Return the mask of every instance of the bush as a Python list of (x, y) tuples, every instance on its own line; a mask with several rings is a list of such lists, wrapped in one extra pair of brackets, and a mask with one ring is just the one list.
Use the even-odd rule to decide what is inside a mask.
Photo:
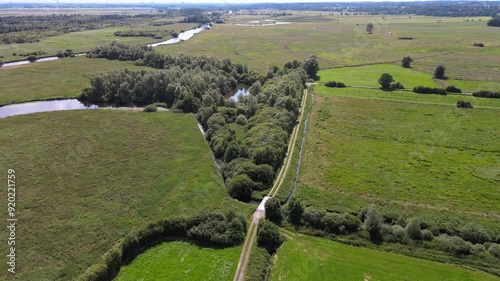
[(56, 57), (60, 58), (64, 58), (65, 56), (63, 52), (58, 52), (56, 56)]
[(273, 198), (268, 199), (265, 204), (265, 213), (266, 219), (278, 225), (280, 225), (282, 221), (283, 218), (281, 209), (281, 205), (278, 199), (277, 199), (273, 197)]
[(323, 228), (322, 219), (326, 214), (326, 212), (322, 210), (318, 210), (312, 207), (306, 207), (302, 215), (302, 219), (306, 225), (316, 229), (321, 229)]
[(274, 254), (284, 241), (284, 237), (279, 233), (279, 229), (276, 225), (268, 221), (264, 220), (259, 223), (259, 227), (257, 235), (257, 242), (258, 246), (266, 249), (271, 255)]
[(472, 109), (473, 107), (471, 103), (467, 101), (458, 101), (457, 104), (457, 108), (467, 108)]
[(445, 78), (445, 73), (446, 67), (442, 65), (438, 65), (435, 70), (434, 74), (434, 78), (439, 79), (445, 79), (446, 77)]
[(465, 240), (470, 242), (474, 244), (483, 244), (483, 243), (491, 241), (491, 237), (487, 234), (483, 228), (475, 224), (471, 223), (468, 223), (461, 231), (460, 236)]
[(457, 256), (465, 255), (469, 255), (473, 254), (476, 250), (473, 244), (462, 239), (458, 237), (439, 237), (438, 239), (441, 249), (445, 251), (453, 254)]
[(473, 46), (480, 47), (484, 47), (484, 44), (482, 43), (474, 43)]
[(413, 92), (417, 93), (426, 94), (436, 94), (445, 95), (447, 94), (445, 89), (439, 88), (433, 88), (422, 86), (418, 86), (413, 88)]
[(328, 87), (337, 87), (337, 82), (333, 81), (329, 81), (325, 83), (325, 86)]
[(321, 220), (324, 230), (330, 233), (339, 234), (343, 232), (344, 231), (343, 220), (342, 216), (340, 214), (334, 213), (327, 213)]
[(27, 57), (27, 60), (31, 62), (33, 62), (37, 60), (38, 59), (37, 56), (33, 55), (31, 55)]
[(366, 229), (369, 233), (372, 240), (380, 240), (382, 237), (382, 233), (381, 233), (383, 221), (382, 218), (376, 209), (375, 205), (371, 205), (368, 209), (366, 214), (366, 218), (364, 222)]
[(392, 83), (390, 86), (390, 89), (404, 89), (404, 86), (399, 82), (394, 82), (396, 83)]
[(146, 112), (156, 112), (158, 109), (155, 105), (151, 104), (149, 105), (148, 105), (145, 107), (144, 107), (143, 111)]
[(473, 96), (477, 97), (488, 98), (500, 98), (500, 92), (482, 91), (478, 91), (473, 93)]
[(407, 243), (406, 232), (404, 228), (398, 225), (395, 225), (391, 227), (391, 233), (394, 237), (397, 242), (402, 243)]
[(413, 62), (413, 59), (411, 57), (407, 56), (402, 59), (402, 67), (407, 68), (411, 68), (411, 62)]
[(452, 85), (448, 86), (445, 88), (446, 92), (455, 93), (462, 93), (462, 90), (461, 89), (456, 87)]
[(291, 223), (296, 226), (300, 225), (302, 220), (302, 216), (304, 211), (304, 207), (300, 201), (294, 198), (293, 197), (288, 206), (288, 218)]
[(500, 244), (492, 243), (489, 248), (488, 251), (491, 255), (496, 257), (500, 259)]
[(422, 236), (423, 240), (427, 241), (431, 241), (435, 238), (434, 237), (432, 233), (429, 229), (424, 229), (422, 232)]
[(416, 218), (411, 220), (410, 220), (405, 229), (407, 234), (410, 239), (417, 240), (421, 240), (423, 239), (423, 235), (421, 230), (420, 227), (420, 221)]
[(243, 126), (247, 124), (248, 121), (245, 115), (241, 114), (236, 118), (236, 123)]
[(251, 199), (251, 195), (254, 188), (256, 184), (245, 174), (241, 174), (234, 177), (228, 182), (227, 187), (228, 192), (230, 196), (238, 200), (245, 202), (249, 202)]

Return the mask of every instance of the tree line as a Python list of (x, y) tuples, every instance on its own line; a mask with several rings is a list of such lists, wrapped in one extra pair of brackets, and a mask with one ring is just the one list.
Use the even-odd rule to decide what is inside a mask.
[[(238, 200), (249, 201), (254, 191), (261, 191), (271, 187), (275, 174), (281, 165), (285, 156), (289, 138), (299, 114), (299, 109), (306, 79), (316, 76), (319, 67), (316, 57), (312, 56), (303, 62), (293, 61), (286, 63), (282, 70), (273, 66), (270, 83), (264, 83), (266, 79), (249, 70), (245, 65), (235, 63), (230, 60), (204, 56), (197, 57), (183, 56), (174, 57), (157, 53), (149, 47), (141, 46), (132, 47), (114, 42), (91, 50), (86, 56), (97, 58), (132, 60), (139, 64), (149, 66), (158, 70), (116, 70), (106, 73), (97, 74), (91, 78), (91, 86), (82, 91), (77, 99), (98, 103), (109, 103), (117, 105), (164, 103), (173, 110), (196, 113), (197, 119), (206, 131), (205, 136), (216, 158), (222, 161), (221, 173), (226, 181), (228, 193)], [(234, 92), (241, 83), (252, 85), (249, 89), (250, 95), (240, 97), (237, 103), (224, 97)], [(232, 124), (243, 126), (244, 135), (238, 138)]]

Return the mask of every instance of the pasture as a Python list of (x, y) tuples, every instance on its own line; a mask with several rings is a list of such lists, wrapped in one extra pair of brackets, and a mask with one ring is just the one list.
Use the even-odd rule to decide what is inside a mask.
[[(18, 268), (13, 280), (73, 280), (93, 264), (120, 238), (127, 234), (132, 228), (173, 215), (194, 215), (216, 210), (238, 209), (249, 214), (251, 208), (229, 198), (224, 187), (222, 176), (213, 163), (211, 150), (199, 131), (193, 115), (163, 112), (149, 113), (121, 110), (81, 110), (45, 113), (17, 116), (0, 119), (1, 167), (4, 171), (10, 167), (16, 171), (17, 210), (22, 228), (15, 239), (19, 246)], [(7, 189), (3, 189), (0, 194), (5, 197)], [(0, 247), (5, 253), (7, 243)], [(6, 271), (6, 263), (1, 267)]]
[(499, 280), (498, 277), (481, 272), (470, 270), (452, 265), (419, 259), (372, 249), (360, 248), (331, 241), (325, 239), (286, 232), (288, 238), (278, 252), (271, 273), (270, 280), (274, 281), (283, 280), (412, 280), (483, 280)]
[(119, 274), (114, 280), (118, 281), (153, 280), (177, 280), (182, 281), (209, 280), (213, 281), (232, 280), (238, 261), (241, 247), (224, 248), (222, 249), (201, 247), (187, 242), (177, 241), (165, 242), (150, 249), (145, 252), (132, 261), (129, 265), (122, 267)]
[[(434, 96), (411, 93), (348, 88), (342, 89), (332, 89), (316, 86), (316, 106), (311, 116), (302, 168), (297, 196), (307, 204), (333, 210), (355, 212), (371, 203), (377, 203), (385, 212), (393, 214), (395, 218), (417, 216), (430, 225), (459, 228), (467, 221), (473, 218), (488, 228), (491, 232), (498, 231), (498, 219), (500, 215), (498, 189), (500, 160), (498, 156), (500, 129), (496, 121), (500, 115), (499, 100), (481, 100), (490, 103), (488, 108), (476, 108), (472, 110), (457, 109), (455, 105), (458, 96), (439, 97), (438, 103), (432, 104)], [(396, 101), (390, 100), (389, 95), (394, 96)]]

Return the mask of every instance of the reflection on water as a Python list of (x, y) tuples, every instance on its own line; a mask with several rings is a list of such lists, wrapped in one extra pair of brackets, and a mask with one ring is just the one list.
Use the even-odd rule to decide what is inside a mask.
[(66, 110), (87, 109), (93, 109), (99, 106), (91, 104), (86, 105), (82, 103), (76, 99), (69, 99), (67, 100), (44, 101), (38, 102), (33, 102), (18, 104), (9, 105), (0, 107), (0, 118), (3, 118), (11, 116), (25, 114), (41, 112), (45, 112)]
[(162, 42), (151, 44), (147, 46), (155, 47), (163, 45), (165, 45), (177, 43), (181, 41), (185, 41), (190, 39), (191, 38), (196, 34), (206, 29), (210, 29), (210, 25), (209, 24), (205, 24), (200, 27), (195, 29), (192, 29), (181, 33), (176, 37)]
[(249, 89), (247, 88), (240, 88), (242, 89), (238, 89), (236, 93), (229, 98), (233, 99), (236, 102), (240, 101), (239, 100), (239, 98), (237, 98), (241, 95), (245, 96), (249, 94), (250, 94)]

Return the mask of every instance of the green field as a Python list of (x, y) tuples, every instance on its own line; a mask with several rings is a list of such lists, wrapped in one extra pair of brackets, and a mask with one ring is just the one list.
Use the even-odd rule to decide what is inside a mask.
[(0, 69), (0, 79), (2, 82), (0, 85), (0, 105), (18, 102), (55, 97), (75, 98), (80, 93), (83, 88), (90, 86), (90, 78), (95, 74), (123, 68), (138, 69), (146, 69), (146, 67), (137, 67), (132, 62), (112, 61), (104, 59), (92, 59), (84, 57), (76, 57), (50, 61)]
[(152, 248), (140, 255), (130, 264), (121, 268), (120, 273), (114, 280), (118, 281), (155, 280), (176, 280), (180, 281), (185, 280), (194, 281), (211, 280), (215, 281), (232, 280), (238, 261), (241, 247), (236, 247), (220, 249), (202, 247), (185, 242), (176, 241), (174, 242), (166, 242)]
[[(413, 213), (429, 223), (443, 224), (449, 217), (450, 224), (455, 219), (464, 222), (473, 217), (492, 230), (498, 230), (498, 219), (500, 215), (498, 185), (500, 178), (499, 138), (500, 128), (496, 121), (500, 115), (499, 108), (478, 108), (471, 110), (458, 109), (452, 100), (449, 105), (421, 103), (413, 99), (403, 100), (398, 92), (386, 93), (376, 90), (344, 89), (331, 89), (316, 86), (316, 107), (311, 116), (301, 174), (297, 196), (308, 204), (334, 210), (356, 212), (373, 201), (396, 213), (405, 210), (406, 216)], [(377, 100), (378, 94), (399, 95), (398, 101)], [(356, 91), (363, 91), (360, 98), (348, 98)], [(435, 97), (406, 93), (414, 96)], [(498, 101), (489, 101), (498, 106)], [(461, 227), (460, 223), (455, 223), (455, 227)]]
[(355, 67), (341, 68), (323, 70), (317, 73), (320, 78), (320, 82), (335, 81), (344, 83), (347, 85), (375, 87), (380, 87), (378, 80), (383, 73), (388, 73), (392, 75), (394, 80), (403, 84), (405, 88), (411, 89), (416, 86), (436, 87), (436, 83), (432, 79), (432, 73), (423, 73), (410, 69), (401, 67), (401, 65), (389, 64), (381, 64), (379, 65), (375, 65)]
[(367, 249), (350, 246), (320, 238), (304, 236), (287, 232), (288, 238), (278, 252), (271, 273), (270, 281), (285, 280), (403, 280), (424, 280), (429, 281), (434, 280), (438, 281), (445, 280), (499, 280), (499, 278), (482, 272), (474, 271), (447, 264), (439, 263), (371, 249)]
[[(202, 214), (208, 211), (240, 208), (249, 211), (245, 206), (230, 199), (225, 190), (221, 174), (214, 165), (210, 148), (200, 133), (193, 115), (160, 112), (151, 114), (132, 111), (100, 110), (83, 110), (46, 113), (17, 116), (0, 119), (1, 169), (5, 171), (9, 168), (16, 169), (17, 203), (20, 229), (16, 238), (19, 245), (18, 269), (14, 280), (73, 280), (90, 266), (100, 260), (102, 255), (121, 237), (128, 233), (134, 227), (172, 215)], [(0, 196), (6, 197), (6, 189), (2, 189)], [(0, 247), (3, 252), (7, 252), (5, 244)], [(7, 232), (3, 232), (2, 237), (6, 239)], [(6, 263), (1, 267), (6, 271)]]
[(22, 60), (26, 57), (17, 56), (13, 56), (13, 52), (18, 54), (39, 51), (47, 52), (45, 56), (55, 56), (57, 52), (62, 50), (71, 49), (76, 53), (89, 51), (91, 48), (116, 41), (132, 45), (145, 45), (149, 43), (168, 40), (169, 38), (159, 40), (147, 37), (118, 37), (113, 34), (117, 31), (140, 30), (174, 30), (178, 32), (182, 30), (188, 30), (196, 27), (196, 24), (190, 23), (179, 23), (163, 26), (151, 26), (146, 23), (135, 23), (121, 26), (76, 32), (68, 33), (44, 38), (39, 42), (35, 43), (13, 44), (0, 44), (0, 55), (5, 57), (0, 60), (5, 62), (15, 60)]

